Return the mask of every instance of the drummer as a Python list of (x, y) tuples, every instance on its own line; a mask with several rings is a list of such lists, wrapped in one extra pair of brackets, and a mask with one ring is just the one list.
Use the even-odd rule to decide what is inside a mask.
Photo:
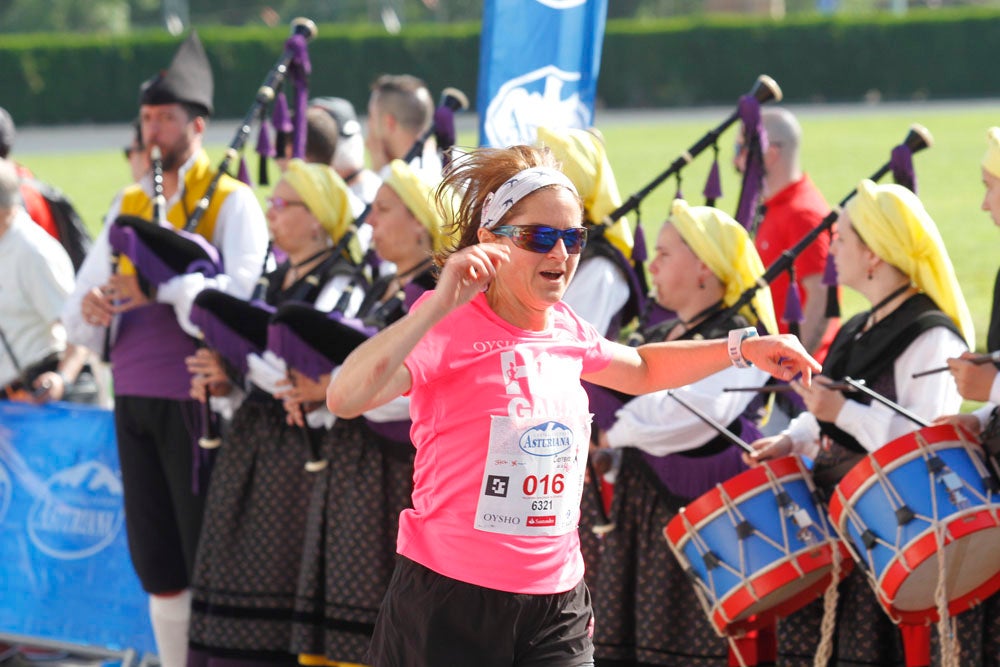
[[(599, 664), (612, 659), (617, 664), (667, 665), (690, 664), (727, 666), (728, 642), (716, 634), (703, 612), (685, 571), (672, 554), (661, 532), (682, 506), (746, 469), (738, 448), (663, 391), (635, 397), (618, 410), (613, 425), (601, 435), (601, 445), (617, 448), (621, 454), (611, 518), (616, 528), (603, 537), (602, 562), (593, 594), (596, 623), (594, 647)], [(647, 342), (724, 337), (730, 329), (751, 326), (774, 332), (777, 328), (769, 291), (760, 290), (749, 307), (723, 318), (720, 312), (735, 302), (764, 272), (764, 267), (744, 227), (720, 210), (675, 200), (670, 217), (660, 231), (649, 269), (658, 304), (676, 313), (676, 318), (649, 328), (643, 335)], [(673, 391), (747, 442), (760, 437), (751, 413), (752, 392), (722, 393), (722, 388), (763, 386), (769, 375), (757, 369), (730, 368)]]
[[(1000, 375), (995, 364), (974, 364), (968, 358), (972, 355), (964, 352), (960, 357), (948, 359), (948, 364), (963, 399), (986, 402), (982, 407), (970, 413), (962, 414), (950, 414), (936, 419), (937, 423), (946, 422), (959, 424), (975, 434), (983, 433), (984, 438), (996, 435), (1000, 422), (997, 407), (1000, 403), (1000, 384), (997, 380)], [(1000, 227), (1000, 127), (992, 127), (987, 132), (987, 148), (981, 162), (981, 174), (986, 191), (980, 209), (989, 213), (994, 224)], [(987, 599), (979, 609), (985, 626), (972, 640), (975, 644), (963, 641), (963, 655), (977, 646), (979, 637), (983, 643), (981, 648), (983, 655), (1000, 656), (1000, 592)], [(1000, 350), (1000, 273), (998, 273), (993, 296), (993, 304), (986, 342), (989, 352)]]
[[(1000, 375), (995, 364), (974, 364), (969, 359), (972, 353), (965, 353), (961, 357), (949, 359), (948, 364), (960, 392), (965, 399), (989, 403), (973, 413), (949, 421), (957, 421), (974, 433), (979, 433), (1000, 404), (1000, 382), (996, 382)], [(980, 208), (989, 213), (995, 225), (1000, 226), (1000, 127), (991, 127), (987, 133), (987, 149), (981, 163), (982, 180), (986, 191)], [(987, 347), (989, 351), (1000, 350), (1000, 273), (998, 273), (993, 296), (993, 305), (987, 337)]]
[[(790, 423), (784, 432), (752, 443), (758, 453), (746, 459), (749, 463), (794, 453), (814, 458), (814, 478), (818, 486), (828, 492), (862, 456), (917, 428), (917, 424), (863, 394), (834, 391), (823, 384), (848, 377), (866, 382), (868, 387), (927, 421), (942, 413), (956, 411), (962, 401), (952, 377), (942, 374), (911, 380), (912, 374), (927, 367), (927, 359), (961, 355), (975, 340), (971, 318), (937, 227), (915, 194), (899, 185), (879, 185), (864, 179), (838, 219), (838, 237), (831, 246), (841, 284), (857, 290), (873, 306), (844, 323), (833, 342), (820, 379), (809, 387), (793, 381), (792, 386), (802, 397), (808, 410)], [(861, 570), (857, 568), (841, 583), (839, 605), (850, 613), (840, 614), (833, 641), (835, 659), (852, 664), (903, 664), (903, 648), (897, 628), (880, 607)], [(821, 602), (807, 607), (779, 622), (779, 660), (788, 665), (812, 665), (820, 635)]]

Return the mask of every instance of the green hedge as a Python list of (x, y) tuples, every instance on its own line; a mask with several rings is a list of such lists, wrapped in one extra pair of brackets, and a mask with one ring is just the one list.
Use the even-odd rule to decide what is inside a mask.
[[(733, 16), (700, 20), (610, 21), (607, 29), (598, 95), (603, 107), (647, 107), (731, 103), (761, 73), (771, 74), (782, 86), (787, 101), (851, 101), (876, 91), (883, 99), (966, 98), (1000, 96), (1000, 79), (990, 75), (995, 57), (995, 36), (1000, 33), (1000, 10), (966, 9), (911, 12), (907, 17), (824, 18), (790, 19), (782, 22)], [(121, 37), (42, 35), (6, 37), (0, 48), (0, 101), (21, 124), (37, 124), (126, 121), (134, 115), (139, 83), (168, 63), (178, 40), (158, 30)], [(475, 98), (478, 64), (479, 24), (430, 24), (407, 26), (398, 36), (389, 36), (378, 26), (322, 25), (310, 48), (313, 94), (346, 96), (363, 112), (370, 81), (381, 72), (411, 72), (424, 78), (434, 92), (453, 85)], [(240, 117), (247, 111), (262, 80), (281, 53), (288, 29), (210, 27), (199, 30), (215, 70), (217, 116)]]

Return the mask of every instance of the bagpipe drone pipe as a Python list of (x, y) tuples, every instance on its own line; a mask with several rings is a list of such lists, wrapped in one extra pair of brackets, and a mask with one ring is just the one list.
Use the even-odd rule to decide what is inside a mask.
[[(707, 205), (712, 206), (721, 195), (718, 161), (718, 143), (721, 135), (738, 120), (743, 124), (744, 144), (750, 148), (737, 211), (735, 219), (749, 229), (759, 200), (762, 174), (760, 106), (771, 102), (780, 102), (782, 98), (781, 88), (774, 79), (766, 75), (760, 75), (747, 93), (740, 97), (735, 110), (720, 123), (708, 131), (671, 162), (669, 166), (645, 186), (633, 194), (620, 206), (598, 223), (593, 233), (600, 234), (600, 228), (608, 228), (618, 220), (633, 211), (637, 213), (634, 236), (636, 251), (632, 258), (635, 272), (644, 292), (649, 292), (642, 263), (646, 260), (639, 209), (641, 202), (657, 187), (671, 177), (677, 178), (677, 190), (675, 198), (683, 198), (680, 185), (682, 170), (708, 148), (713, 148), (714, 160), (703, 192)], [(628, 341), (632, 345), (642, 344), (642, 329), (667, 317), (668, 313), (662, 313), (657, 317), (653, 316), (655, 301), (649, 297), (644, 303), (638, 326)]]
[[(791, 248), (785, 250), (775, 262), (767, 268), (764, 274), (731, 305), (713, 316), (713, 320), (727, 318), (749, 305), (758, 289), (767, 288), (783, 271), (790, 271), (796, 258), (823, 233), (832, 233), (832, 228), (839, 215), (839, 211), (856, 193), (856, 189), (852, 189), (822, 221)], [(927, 128), (915, 123), (910, 128), (903, 142), (892, 149), (891, 156), (869, 179), (876, 182), (892, 171), (896, 182), (916, 193), (916, 179), (912, 164), (912, 155), (933, 145), (933, 139)], [(830, 286), (830, 300), (836, 305), (836, 286), (837, 282), (833, 263), (828, 260), (824, 282)]]

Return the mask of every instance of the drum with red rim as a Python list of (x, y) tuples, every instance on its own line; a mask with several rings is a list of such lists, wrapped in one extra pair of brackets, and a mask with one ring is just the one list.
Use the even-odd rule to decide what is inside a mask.
[(789, 456), (765, 462), (724, 482), (686, 506), (666, 527), (665, 534), (673, 552), (690, 576), (710, 621), (720, 634), (734, 636), (766, 625), (797, 610), (820, 595), (829, 584), (835, 570), (835, 557), (840, 559), (840, 576), (846, 574), (852, 564), (847, 550), (834, 532), (820, 503), (809, 472), (799, 457)]
[(1000, 502), (996, 480), (985, 462), (981, 448), (965, 432), (949, 424), (929, 426), (891, 441), (856, 464), (836, 487), (830, 502), (830, 515), (838, 531), (849, 544), (888, 614), (898, 623), (918, 624), (936, 621), (939, 580), (951, 615), (968, 610), (1000, 588)]

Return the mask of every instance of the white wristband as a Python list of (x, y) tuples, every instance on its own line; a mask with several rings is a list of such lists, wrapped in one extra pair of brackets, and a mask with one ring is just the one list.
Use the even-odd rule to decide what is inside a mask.
[(728, 354), (734, 366), (738, 368), (751, 368), (753, 364), (742, 355), (742, 344), (745, 339), (759, 335), (755, 327), (747, 327), (745, 328), (731, 330), (728, 335)]

